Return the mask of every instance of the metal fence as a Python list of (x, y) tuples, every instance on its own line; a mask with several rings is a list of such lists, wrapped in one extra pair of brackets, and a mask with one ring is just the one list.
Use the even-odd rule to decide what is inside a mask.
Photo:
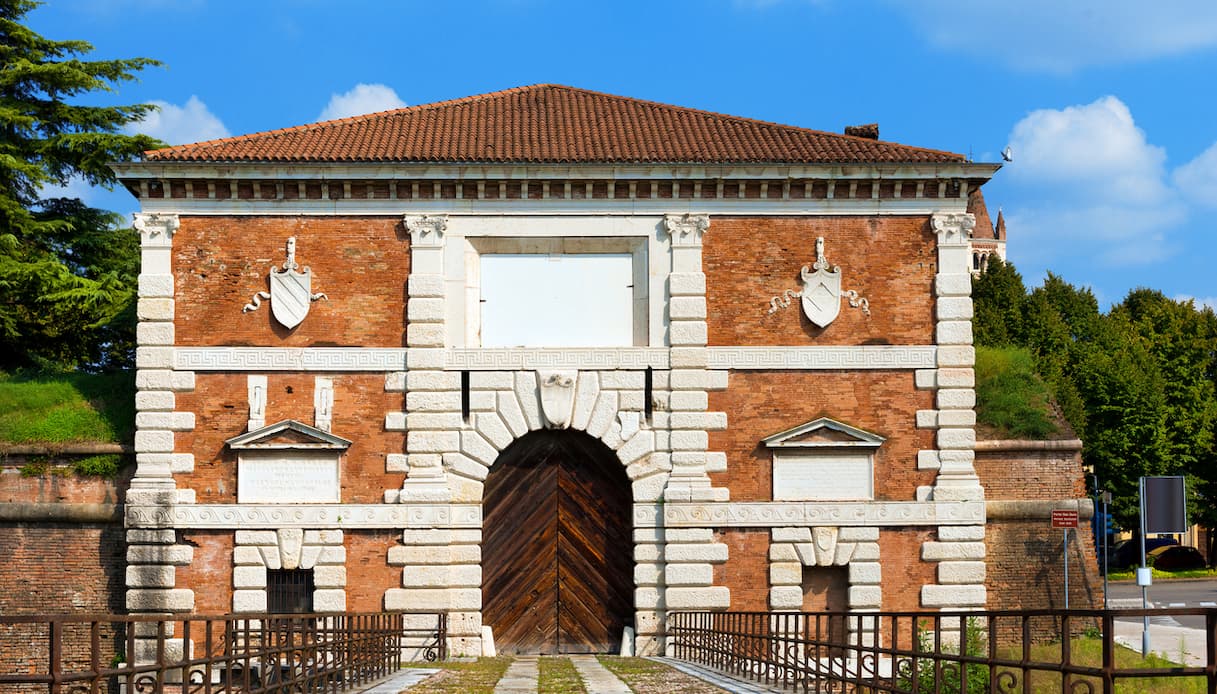
[[(1113, 693), (1122, 691), (1199, 692), (1217, 693), (1217, 609), (988, 611), (940, 613), (891, 613), (678, 612), (668, 614), (669, 655), (769, 686), (795, 692), (890, 692), (903, 694), (1013, 692)], [(1173, 643), (1163, 657), (1142, 662), (1138, 654), (1116, 644), (1114, 620), (1145, 617), (1201, 617), (1205, 626), (1199, 653), (1171, 655)]]
[(401, 668), (403, 660), (415, 656), (428, 660), (446, 660), (447, 614), (379, 613), (279, 614), (251, 614), (216, 616), (175, 615), (171, 616), (68, 615), (0, 617), (0, 692), (175, 692), (208, 694), (226, 692), (339, 692), (383, 678)]

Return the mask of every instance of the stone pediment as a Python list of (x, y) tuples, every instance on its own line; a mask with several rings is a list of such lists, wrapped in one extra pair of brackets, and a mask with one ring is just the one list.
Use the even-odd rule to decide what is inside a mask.
[(229, 439), (225, 442), (231, 450), (293, 449), (300, 450), (345, 450), (351, 445), (351, 441), (295, 420), (284, 420)]
[(877, 448), (885, 441), (885, 437), (854, 427), (826, 417), (822, 417), (762, 439), (767, 448), (839, 448), (843, 447), (856, 448)]

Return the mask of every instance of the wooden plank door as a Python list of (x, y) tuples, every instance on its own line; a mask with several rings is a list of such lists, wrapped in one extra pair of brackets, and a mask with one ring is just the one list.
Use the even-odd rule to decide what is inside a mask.
[(483, 621), (494, 630), (496, 645), (500, 653), (607, 653), (617, 651), (623, 627), (633, 622), (633, 571), (630, 484), (614, 454), (600, 442), (583, 433), (571, 431), (538, 431), (521, 438), (503, 451), (487, 479), (484, 490), (483, 553)]

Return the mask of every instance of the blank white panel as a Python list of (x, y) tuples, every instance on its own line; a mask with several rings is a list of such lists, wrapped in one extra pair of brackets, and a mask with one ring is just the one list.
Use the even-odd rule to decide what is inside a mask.
[(633, 256), (627, 253), (549, 254), (484, 254), (480, 255), (481, 313), (481, 345), (485, 347), (571, 347), (630, 346), (634, 344), (633, 275)]
[(845, 453), (820, 454), (775, 452), (773, 463), (773, 499), (778, 501), (823, 500), (867, 500), (873, 498), (873, 468), (871, 456)]

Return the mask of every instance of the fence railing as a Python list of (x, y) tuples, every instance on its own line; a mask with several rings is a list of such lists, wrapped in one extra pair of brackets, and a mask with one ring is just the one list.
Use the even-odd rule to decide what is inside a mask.
[(0, 616), (0, 692), (173, 692), (209, 694), (227, 692), (339, 692), (383, 678), (399, 669), (405, 659), (446, 660), (447, 614), (388, 612), (274, 615), (270, 614), (142, 616), (98, 615)]
[[(889, 692), (905, 694), (1007, 692), (1058, 692), (1096, 694), (1120, 691), (1134, 679), (1161, 692), (1190, 691), (1217, 694), (1217, 609), (1100, 610), (925, 613), (868, 612), (864, 613), (694, 612), (669, 613), (667, 624), (669, 655), (759, 683), (795, 692)], [(1136, 653), (1120, 653), (1115, 640), (1115, 619), (1138, 619), (1144, 616), (1182, 618), (1204, 623), (1204, 634), (1193, 644), (1169, 644), (1163, 657), (1142, 662)]]

